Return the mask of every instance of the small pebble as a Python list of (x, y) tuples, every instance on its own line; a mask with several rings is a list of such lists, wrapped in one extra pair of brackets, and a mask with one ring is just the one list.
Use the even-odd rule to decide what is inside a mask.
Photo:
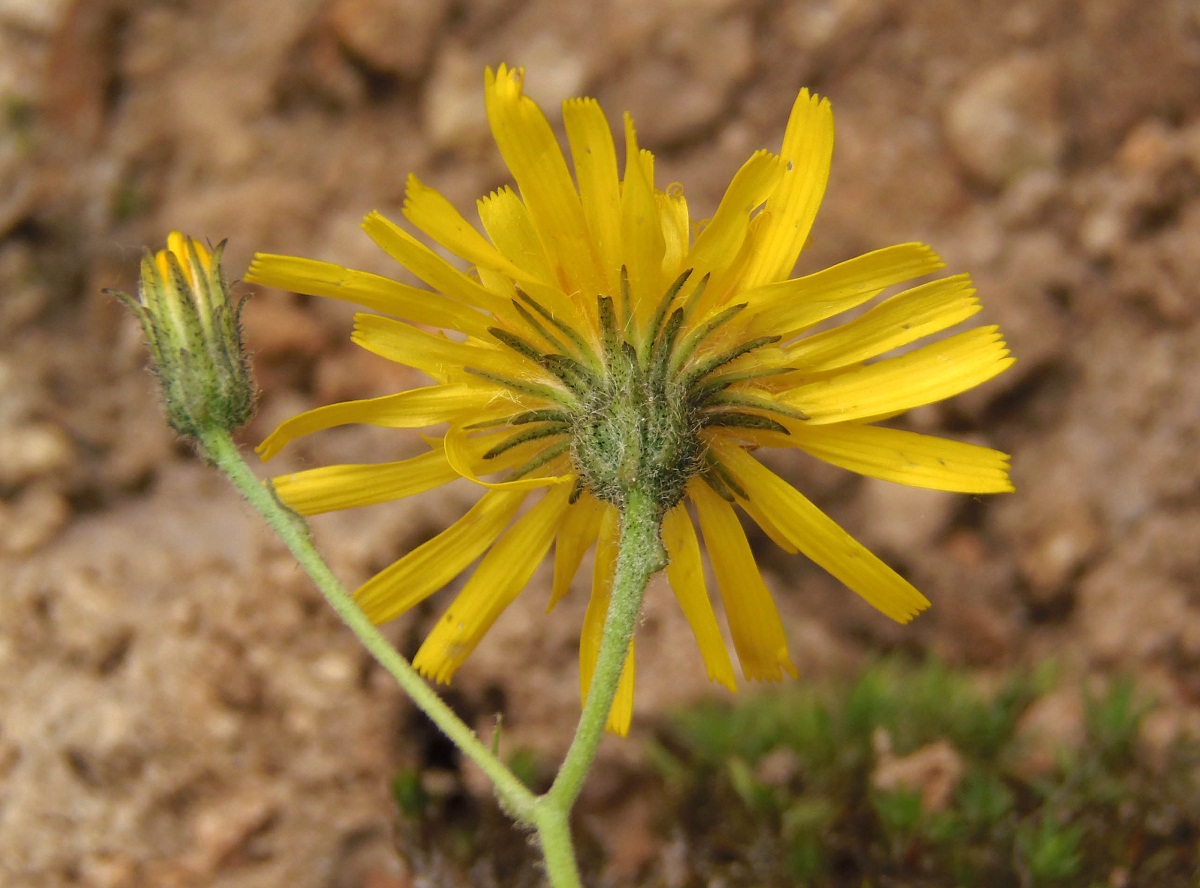
[(1064, 147), (1063, 124), (1057, 106), (1058, 75), (1052, 63), (1044, 57), (1027, 53), (1019, 53), (979, 71), (962, 83), (948, 103), (944, 124), (946, 139), (955, 156), (972, 175), (995, 187), (1002, 186), (1019, 174), (1056, 165)]

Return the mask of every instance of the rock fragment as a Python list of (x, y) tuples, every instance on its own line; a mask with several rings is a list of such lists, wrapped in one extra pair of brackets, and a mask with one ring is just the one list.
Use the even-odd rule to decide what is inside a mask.
[(952, 152), (969, 173), (992, 187), (1001, 187), (1019, 175), (1030, 171), (1056, 166), (1064, 147), (1064, 131), (1058, 108), (1058, 75), (1053, 64), (1046, 58), (1032, 53), (1018, 53), (979, 72), (965, 81), (949, 101), (944, 120), (944, 132)]

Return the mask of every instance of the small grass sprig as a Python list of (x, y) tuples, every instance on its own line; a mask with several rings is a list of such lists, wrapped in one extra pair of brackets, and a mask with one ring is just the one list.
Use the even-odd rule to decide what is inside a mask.
[[(662, 786), (663, 821), (673, 823), (675, 841), (685, 841), (692, 879), (701, 885), (717, 879), (730, 886), (832, 886), (872, 884), (1052, 885), (1108, 885), (1116, 873), (1134, 884), (1189, 887), (1200, 874), (1194, 851), (1200, 836), (1200, 803), (1196, 783), (1197, 740), (1181, 740), (1169, 753), (1162, 772), (1135, 754), (1139, 725), (1152, 706), (1127, 679), (1116, 679), (1099, 692), (1086, 691), (1085, 736), (1079, 749), (1059, 755), (1052, 773), (1032, 778), (1013, 766), (1030, 751), (1020, 727), (1022, 715), (1056, 685), (1052, 669), (1010, 674), (993, 692), (980, 691), (970, 674), (931, 661), (920, 665), (889, 658), (848, 684), (836, 681), (808, 689), (766, 693), (731, 707), (710, 702), (675, 714), (652, 755)], [(914, 787), (882, 791), (874, 783), (880, 732), (885, 732), (900, 755), (948, 741), (961, 757), (965, 768), (944, 807), (928, 811)]]

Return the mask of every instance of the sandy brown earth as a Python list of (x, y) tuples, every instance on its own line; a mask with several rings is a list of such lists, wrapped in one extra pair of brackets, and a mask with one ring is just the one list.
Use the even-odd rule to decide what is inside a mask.
[[(482, 118), (482, 67), (504, 61), (527, 66), (527, 90), (550, 110), (565, 96), (594, 94), (613, 117), (630, 110), (665, 182), (680, 180), (697, 215), (713, 209), (730, 175), (754, 148), (777, 148), (795, 91), (804, 84), (832, 98), (839, 133), (831, 184), (802, 271), (895, 242), (923, 239), (979, 284), (986, 322), (1002, 323), (1019, 363), (1001, 378), (949, 404), (914, 412), (907, 426), (991, 443), (1013, 453), (1017, 494), (988, 499), (907, 490), (798, 460), (778, 461), (800, 487), (925, 590), (936, 606), (909, 628), (894, 627), (813, 567), (755, 539), (804, 675), (823, 674), (897, 647), (990, 671), (1056, 656), (1073, 670), (1104, 676), (1128, 668), (1167, 705), (1153, 726), (1157, 743), (1193, 719), (1200, 697), (1200, 6), (1193, 0), (987, 0), (983, 2), (875, 0), (616, 0), (606, 3), (416, 0), (172, 0), (2, 0), (0, 8), (0, 881), (6, 886), (401, 886), (410, 872), (393, 848), (388, 780), (400, 765), (422, 765), (440, 753), (389, 683), (352, 641), (255, 516), (163, 426), (135, 320), (99, 289), (132, 287), (141, 244), (160, 245), (171, 227), (228, 244), (227, 269), (236, 278), (256, 249), (312, 256), (394, 274), (356, 224), (372, 208), (396, 216), (411, 171), (462, 207), (506, 179)], [(546, 618), (543, 571), (456, 679), (454, 701), (485, 731), (502, 710), (508, 744), (558, 752), (577, 716), (576, 642), (585, 598), (579, 593)], [(278, 421), (314, 403), (389, 392), (411, 380), (348, 344), (350, 308), (268, 292), (250, 301), (245, 326), (264, 396), (244, 440), (254, 444)], [(474, 494), (455, 486), (443, 493), (314, 522), (334, 570), (352, 585), (448, 523)], [(694, 646), (666, 587), (654, 587), (642, 631), (635, 736), (605, 745), (608, 761), (634, 761), (661, 708), (709, 693)], [(395, 459), (419, 446), (411, 436), (343, 430), (291, 447), (280, 467)], [(599, 770), (584, 801), (590, 824), (622, 823), (623, 768)], [(391, 630), (409, 653), (445, 598)]]

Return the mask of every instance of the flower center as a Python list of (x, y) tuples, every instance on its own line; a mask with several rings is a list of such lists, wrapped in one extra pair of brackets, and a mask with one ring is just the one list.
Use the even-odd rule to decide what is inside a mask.
[(597, 498), (622, 507), (631, 489), (638, 486), (666, 511), (681, 500), (686, 482), (702, 468), (704, 447), (699, 436), (700, 425), (696, 409), (688, 404), (687, 389), (674, 379), (660, 377), (641, 365), (633, 348), (622, 348), (615, 354), (606, 355), (606, 374), (602, 386), (588, 393), (571, 424), (571, 455), (582, 482)]
[(708, 451), (701, 433), (708, 426), (788, 432), (770, 413), (807, 418), (747, 389), (744, 382), (762, 375), (787, 372), (786, 367), (748, 373), (730, 372), (728, 365), (750, 352), (781, 339), (777, 335), (747, 339), (723, 349), (712, 346), (710, 336), (747, 307), (745, 303), (730, 306), (697, 322), (693, 316), (708, 279), (701, 279), (683, 304), (676, 304), (691, 272), (686, 270), (665, 293), (650, 320), (640, 328), (632, 319), (629, 280), (622, 269), (622, 320), (611, 296), (597, 297), (601, 343), (598, 349), (522, 291), (514, 305), (532, 334), (552, 347), (547, 352), (527, 338), (496, 326), (488, 330), (497, 341), (554, 375), (565, 390), (479, 371), (471, 371), (514, 392), (549, 400), (557, 406), (517, 414), (500, 421), (515, 433), (483, 455), (491, 459), (521, 444), (544, 438), (545, 446), (509, 477), (520, 478), (567, 452), (578, 476), (572, 502), (586, 489), (601, 500), (623, 508), (634, 489), (655, 500), (664, 514), (682, 499), (687, 482), (697, 474), (728, 501), (743, 491)]

